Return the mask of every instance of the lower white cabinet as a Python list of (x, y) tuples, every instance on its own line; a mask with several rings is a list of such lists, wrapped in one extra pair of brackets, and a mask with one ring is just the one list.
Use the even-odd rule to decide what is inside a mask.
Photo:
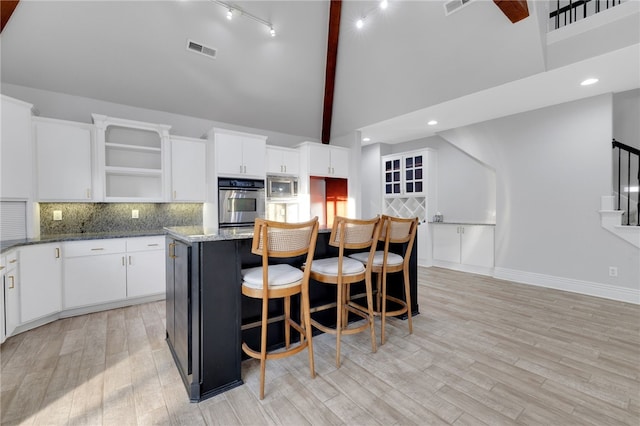
[(4, 254), (5, 264), (3, 285), (4, 301), (4, 334), (6, 337), (11, 336), (16, 328), (20, 323), (20, 305), (18, 271), (18, 251), (16, 250)]
[(474, 267), (492, 268), (494, 265), (494, 226), (489, 225), (433, 224), (433, 259), (435, 265), (445, 267), (454, 264), (466, 265)]
[(71, 242), (65, 243), (63, 309), (69, 309), (123, 300), (130, 298), (157, 295), (165, 291), (164, 236), (146, 237)]
[(144, 237), (127, 239), (127, 297), (137, 297), (164, 293), (166, 289), (166, 275), (164, 245), (164, 236), (156, 237)]
[(40, 244), (23, 246), (19, 249), (20, 293), (20, 323), (25, 323), (61, 311), (62, 272), (61, 244), (51, 244)]
[(126, 298), (126, 241), (122, 239), (113, 239), (111, 240), (96, 240), (67, 242), (64, 246), (64, 275), (63, 308), (68, 309), (110, 302)]

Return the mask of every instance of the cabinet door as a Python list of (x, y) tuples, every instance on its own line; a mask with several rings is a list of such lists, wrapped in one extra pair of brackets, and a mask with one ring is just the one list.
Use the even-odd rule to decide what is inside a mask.
[(0, 168), (0, 193), (3, 198), (27, 198), (31, 196), (33, 180), (31, 123), (31, 105), (2, 95), (1, 109)]
[(206, 146), (204, 142), (181, 139), (171, 139), (172, 201), (187, 201), (204, 202), (206, 194)]
[(300, 156), (298, 151), (294, 150), (286, 150), (282, 152), (283, 156), (284, 173), (297, 176), (299, 175), (300, 167), (299, 162), (300, 164)]
[(61, 311), (62, 275), (61, 246), (57, 244), (39, 244), (20, 248), (19, 252), (20, 260), (20, 315), (21, 323), (24, 323)]
[(163, 250), (152, 250), (154, 251), (127, 253), (127, 297), (136, 297), (154, 295), (165, 292), (166, 279), (164, 262), (165, 258)]
[(399, 157), (395, 158), (385, 158), (383, 166), (384, 170), (384, 176), (383, 180), (384, 184), (384, 194), (388, 196), (393, 195), (398, 195), (402, 193), (401, 164), (402, 159)]
[(277, 148), (267, 147), (266, 150), (266, 172), (269, 174), (280, 174), (284, 173), (283, 156), (283, 151)]
[(256, 138), (243, 137), (243, 174), (260, 178), (265, 176), (265, 167), (266, 145), (265, 140)]
[(124, 253), (65, 258), (63, 267), (64, 275), (63, 307), (65, 309), (104, 303), (112, 301), (126, 299), (126, 266)]
[(481, 226), (477, 225), (473, 226), (468, 225), (463, 227), (461, 242), (461, 263), (470, 265), (490, 267), (494, 267), (494, 228), (491, 226)]
[(35, 124), (36, 139), (37, 181), (38, 200), (43, 201), (86, 201), (92, 199), (92, 133), (89, 128), (61, 122), (40, 121)]
[(20, 304), (18, 272), (18, 254), (17, 251), (6, 254), (6, 270), (4, 278), (4, 300), (5, 304), (4, 309), (5, 321), (4, 326), (5, 336), (8, 337), (12, 335), (16, 328), (20, 323)]
[(243, 139), (241, 136), (225, 134), (215, 134), (216, 171), (218, 176), (235, 176), (243, 174)]
[(6, 338), (5, 329), (5, 309), (4, 286), (6, 266), (6, 260), (4, 256), (0, 256), (0, 344), (4, 342)]
[(456, 225), (438, 224), (433, 226), (433, 259), (438, 260), (456, 263), (460, 263), (460, 252), (461, 248), (460, 243), (460, 226)]
[(331, 175), (337, 177), (348, 177), (349, 173), (349, 152), (347, 149), (331, 148), (330, 149)]
[(185, 376), (192, 373), (191, 362), (191, 347), (192, 343), (191, 326), (191, 247), (178, 241), (169, 239), (170, 244), (167, 251), (167, 293), (166, 304), (167, 314), (166, 318), (167, 336), (175, 352), (178, 366)]
[(329, 148), (321, 144), (309, 144), (309, 175), (314, 176), (331, 176), (331, 160)]
[(425, 180), (426, 164), (426, 156), (422, 154), (415, 155), (404, 156), (404, 192), (408, 195), (423, 195), (426, 190), (425, 186), (426, 178)]

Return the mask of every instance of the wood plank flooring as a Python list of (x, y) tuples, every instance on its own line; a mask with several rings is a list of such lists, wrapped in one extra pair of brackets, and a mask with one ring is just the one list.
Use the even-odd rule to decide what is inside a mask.
[(244, 385), (198, 404), (188, 403), (188, 398), (164, 339), (164, 301), (60, 320), (8, 339), (1, 347), (1, 424), (56, 425), (172, 425), (256, 425), (260, 424), (309, 425), (484, 425), (640, 425), (640, 306), (502, 281), (486, 277), (435, 268), (419, 268), (419, 303), (421, 315), (414, 317), (414, 333), (409, 336), (406, 322), (394, 319), (387, 322), (387, 342), (372, 354), (367, 333), (342, 337), (342, 368), (335, 369), (335, 337), (326, 334), (314, 338), (317, 378), (310, 379), (306, 352), (267, 364), (266, 396), (262, 402), (258, 398), (259, 364), (253, 360), (242, 363)]

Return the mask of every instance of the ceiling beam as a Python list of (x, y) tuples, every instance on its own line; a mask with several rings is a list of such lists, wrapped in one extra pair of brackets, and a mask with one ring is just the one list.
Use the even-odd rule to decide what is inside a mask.
[(325, 81), (325, 87), (322, 126), (322, 133), (321, 140), (323, 144), (329, 144), (330, 138), (334, 92), (339, 35), (341, 15), (341, 10), (342, 0), (331, 0), (330, 4), (329, 21), (328, 38)]
[(0, 12), (0, 33), (3, 30), (16, 7), (20, 0), (1, 0), (0, 3), (1, 7)]
[(494, 2), (510, 20), (513, 24), (529, 16), (528, 6), (526, 0), (494, 0)]

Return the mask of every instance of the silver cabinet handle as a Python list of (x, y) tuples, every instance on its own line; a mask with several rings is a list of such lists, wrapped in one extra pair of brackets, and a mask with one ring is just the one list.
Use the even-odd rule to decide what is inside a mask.
[(157, 243), (153, 243), (155, 244), (148, 244), (149, 247), (155, 247), (160, 245)]
[(104, 250), (104, 248), (100, 248), (102, 247), (98, 248), (92, 248), (91, 251), (100, 251)]
[(132, 263), (132, 256), (128, 256), (128, 263), (131, 267)]
[(56, 259), (60, 258), (60, 248), (56, 247), (55, 250), (55, 257)]
[(7, 277), (10, 279), (10, 284), (8, 288), (11, 289), (13, 289), (15, 285), (15, 278), (16, 277), (12, 276)]
[(89, 199), (91, 198), (91, 189), (87, 189), (86, 192), (86, 198)]

